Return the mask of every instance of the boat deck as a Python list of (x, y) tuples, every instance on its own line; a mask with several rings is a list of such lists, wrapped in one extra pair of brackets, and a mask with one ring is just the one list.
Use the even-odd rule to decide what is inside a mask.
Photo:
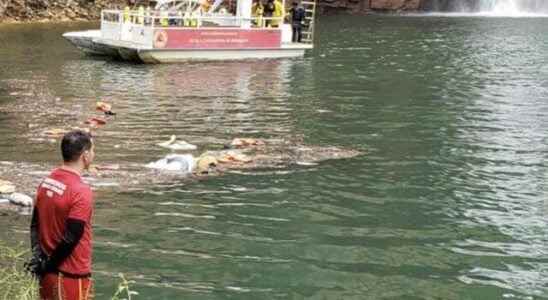
[(293, 42), (289, 43), (282, 43), (281, 48), (290, 49), (313, 49), (313, 45), (308, 43), (302, 43)]
[[(175, 50), (173, 49), (158, 49), (129, 41), (116, 40), (106, 39), (98, 37), (93, 38), (93, 42), (117, 48), (124, 48), (138, 51), (149, 50), (160, 50), (158, 51), (167, 50)], [(275, 48), (273, 49), (288, 50), (302, 50), (313, 49), (313, 45), (311, 44), (291, 42), (292, 43), (282, 43), (280, 48)], [(195, 49), (176, 49), (181, 51), (190, 50), (197, 50)]]

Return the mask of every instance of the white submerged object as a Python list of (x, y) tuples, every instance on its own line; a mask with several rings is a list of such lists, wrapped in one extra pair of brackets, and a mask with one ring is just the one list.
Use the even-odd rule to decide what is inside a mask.
[(198, 146), (189, 143), (185, 141), (177, 141), (175, 135), (170, 136), (170, 140), (165, 142), (160, 143), (156, 144), (161, 147), (173, 150), (182, 150), (180, 151), (189, 150), (196, 150)]
[[(66, 33), (62, 35), (78, 48), (89, 54), (110, 56), (122, 59), (147, 63), (167, 63), (199, 60), (233, 60), (302, 57), (306, 51), (313, 48), (314, 21), (316, 5), (315, 0), (302, 1), (305, 16), (301, 42), (292, 42), (292, 31), (291, 24), (284, 23), (286, 15), (275, 17), (252, 16), (252, 0), (237, 0), (237, 9), (232, 14), (228, 12), (229, 5), (217, 0), (211, 7), (203, 6), (203, 1), (193, 0), (164, 0), (159, 2), (153, 10), (142, 8), (138, 10), (102, 10), (101, 15), (101, 29)], [(280, 24), (276, 27), (265, 27), (267, 23)]]
[(175, 172), (190, 173), (194, 170), (195, 166), (195, 160), (193, 156), (189, 154), (180, 155), (178, 154), (171, 154), (155, 162), (151, 162), (145, 166), (149, 168)]
[(12, 203), (17, 205), (29, 207), (33, 205), (34, 204), (34, 200), (31, 197), (24, 194), (18, 193), (13, 193), (5, 197)]

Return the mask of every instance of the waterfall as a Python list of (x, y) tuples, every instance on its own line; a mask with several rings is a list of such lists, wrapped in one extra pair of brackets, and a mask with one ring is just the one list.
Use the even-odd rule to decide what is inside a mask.
[(425, 0), (424, 9), (432, 11), (442, 11), (464, 13), (477, 13), (493, 15), (510, 16), (517, 15), (538, 14), (536, 15), (548, 14), (548, 0)]
[(510, 14), (520, 12), (520, 9), (517, 3), (520, 0), (480, 0), (480, 6), (479, 10), (482, 12), (490, 12), (504, 14)]

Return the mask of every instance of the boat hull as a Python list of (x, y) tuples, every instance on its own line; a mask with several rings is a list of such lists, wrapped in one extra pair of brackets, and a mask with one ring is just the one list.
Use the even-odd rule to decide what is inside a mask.
[(75, 46), (87, 54), (107, 56), (130, 61), (149, 63), (173, 63), (193, 61), (212, 61), (235, 60), (262, 59), (272, 59), (301, 57), (305, 55), (305, 50), (312, 49), (312, 45), (305, 44), (291, 43), (282, 44), (281, 48), (251, 49), (159, 49), (149, 48), (127, 42), (117, 41), (102, 38), (100, 30), (89, 30), (91, 31), (73, 32), (65, 33), (63, 36)]
[(85, 53), (90, 55), (94, 55), (109, 56), (118, 57), (118, 51), (112, 47), (108, 46), (101, 43), (97, 43), (93, 40), (101, 38), (101, 30), (87, 30), (89, 31), (74, 32), (70, 32), (63, 34), (63, 37), (76, 47), (81, 50)]
[(227, 50), (224, 49), (220, 50), (142, 50), (138, 52), (138, 54), (141, 60), (146, 63), (173, 63), (189, 61), (212, 61), (235, 60), (260, 59), (273, 59), (284, 58), (301, 57), (305, 54), (305, 49), (241, 49)]

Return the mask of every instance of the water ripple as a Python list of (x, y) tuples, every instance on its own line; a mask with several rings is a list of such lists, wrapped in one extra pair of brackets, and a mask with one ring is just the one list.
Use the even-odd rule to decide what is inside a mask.
[[(160, 299), (198, 298), (203, 299), (389, 299), (547, 299), (548, 246), (547, 141), (548, 51), (546, 18), (512, 18), (454, 17), (416, 16), (321, 17), (316, 50), (302, 60), (166, 65), (137, 65), (85, 57), (60, 39), (60, 32), (92, 25), (29, 25), (0, 27), (0, 55), (0, 160), (40, 162), (58, 160), (54, 143), (40, 136), (41, 129), (82, 125), (99, 99), (113, 104), (118, 117), (98, 132), (97, 156), (106, 161), (121, 160), (140, 165), (163, 157), (169, 152), (154, 145), (174, 135), (198, 146), (197, 155), (207, 147), (220, 147), (234, 136), (249, 136), (280, 140), (297, 136), (312, 145), (336, 145), (364, 151), (361, 157), (279, 169), (231, 171), (214, 178), (189, 182), (176, 180), (152, 186), (141, 186), (119, 193), (96, 191), (94, 268), (99, 295), (111, 296), (113, 278), (121, 271), (128, 275), (143, 298)], [(6, 241), (24, 234), (17, 221), (2, 215), (0, 226), (6, 229)]]

